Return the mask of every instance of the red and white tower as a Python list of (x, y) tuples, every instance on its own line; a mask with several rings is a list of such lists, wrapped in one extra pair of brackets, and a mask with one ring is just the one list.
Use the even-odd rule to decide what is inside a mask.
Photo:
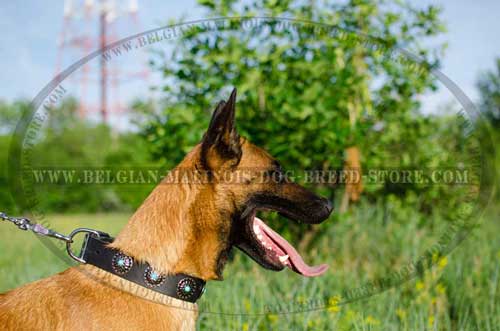
[[(64, 0), (63, 25), (58, 42), (58, 49), (56, 67), (56, 73), (68, 65), (82, 58), (86, 55), (126, 36), (140, 31), (138, 16), (139, 6), (137, 0), (120, 1), (110, 0)], [(75, 94), (79, 103), (78, 112), (82, 119), (99, 113), (103, 122), (107, 123), (110, 115), (126, 112), (127, 110), (119, 96), (119, 89), (120, 85), (133, 79), (140, 78), (147, 81), (149, 77), (149, 72), (145, 61), (134, 61), (134, 66), (127, 65), (127, 70), (122, 70), (118, 63), (108, 63), (100, 56), (99, 62), (86, 64), (71, 76), (70, 82), (75, 84)]]

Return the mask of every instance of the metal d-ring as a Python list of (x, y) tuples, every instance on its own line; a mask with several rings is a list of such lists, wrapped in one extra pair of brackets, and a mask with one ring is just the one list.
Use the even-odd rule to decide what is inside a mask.
[(80, 257), (75, 255), (71, 249), (71, 245), (73, 242), (73, 238), (79, 233), (90, 233), (95, 235), (99, 238), (101, 235), (99, 231), (87, 228), (77, 228), (70, 233), (68, 237), (69, 239), (66, 243), (66, 249), (69, 256), (73, 259), (80, 263), (85, 264), (87, 262)]

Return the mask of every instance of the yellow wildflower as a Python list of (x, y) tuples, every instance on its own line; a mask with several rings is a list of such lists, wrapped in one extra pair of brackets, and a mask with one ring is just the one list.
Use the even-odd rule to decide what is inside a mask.
[(445, 268), (448, 262), (447, 258), (446, 256), (439, 259), (438, 264), (438, 265), (441, 269)]
[(379, 321), (372, 316), (370, 315), (369, 315), (365, 318), (365, 322), (370, 325), (379, 325), (380, 323), (380, 321)]
[(440, 283), (439, 282), (436, 286), (436, 289), (437, 293), (441, 294), (445, 294), (446, 293), (446, 289), (444, 285)]
[(338, 304), (340, 301), (341, 297), (338, 295), (337, 295), (330, 298), (329, 297), (328, 304), (328, 309), (327, 307), (328, 312), (333, 313), (339, 312), (340, 308), (338, 305)]
[(242, 331), (249, 331), (249, 324), (245, 322), (246, 323), (243, 323), (242, 327)]
[(434, 315), (430, 315), (428, 320), (428, 324), (431, 328), (434, 324), (435, 319)]
[(267, 316), (269, 321), (272, 323), (274, 323), (278, 320), (278, 316), (275, 314), (268, 314)]
[(403, 309), (399, 309), (399, 307), (396, 311), (396, 314), (400, 320), (402, 320), (406, 319), (407, 314), (405, 310)]
[(415, 288), (418, 290), (422, 290), (424, 288), (424, 284), (423, 282), (419, 280), (419, 281), (416, 282)]

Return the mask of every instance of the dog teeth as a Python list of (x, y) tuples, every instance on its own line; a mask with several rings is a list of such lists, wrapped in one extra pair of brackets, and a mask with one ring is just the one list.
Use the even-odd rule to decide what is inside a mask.
[(287, 255), (283, 255), (285, 256), (279, 256), (280, 263), (281, 262), (283, 263), (288, 260), (289, 256)]
[(253, 228), (255, 233), (258, 235), (260, 234), (260, 228), (258, 226), (254, 226), (254, 228)]
[(261, 234), (257, 234), (257, 238), (261, 241), (262, 241), (262, 237), (263, 238)]

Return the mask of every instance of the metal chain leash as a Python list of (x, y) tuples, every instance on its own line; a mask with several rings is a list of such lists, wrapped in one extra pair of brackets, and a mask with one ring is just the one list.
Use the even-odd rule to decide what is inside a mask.
[(51, 237), (67, 242), (72, 242), (71, 237), (64, 235), (50, 229), (48, 229), (42, 225), (37, 223), (32, 223), (30, 219), (26, 218), (17, 217), (13, 217), (9, 216), (3, 212), (0, 212), (0, 217), (2, 220), (11, 222), (16, 225), (20, 229), (26, 231), (30, 230), (39, 235)]
[(68, 236), (47, 228), (42, 225), (38, 223), (33, 223), (30, 219), (21, 217), (12, 217), (3, 212), (0, 212), (0, 220), (12, 222), (15, 225), (20, 229), (26, 231), (30, 230), (38, 235), (43, 236), (54, 238), (66, 242), (66, 249), (71, 258), (81, 263), (87, 263), (78, 256), (74, 254), (71, 248), (71, 245), (76, 234), (81, 233), (90, 233), (95, 235), (99, 237), (101, 234), (101, 232), (92, 229), (84, 228), (78, 228), (72, 231)]
[(9, 221), (13, 223), (21, 229), (24, 230), (28, 230), (28, 225), (30, 222), (28, 219), (24, 218), (18, 218), (10, 217), (3, 212), (0, 212), (0, 219), (4, 220), (5, 221)]

